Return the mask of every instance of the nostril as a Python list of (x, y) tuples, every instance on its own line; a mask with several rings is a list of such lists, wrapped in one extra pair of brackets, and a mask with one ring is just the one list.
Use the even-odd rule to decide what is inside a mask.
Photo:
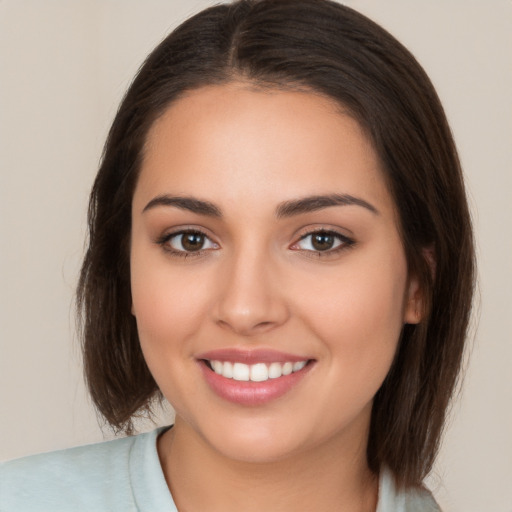
[(256, 329), (261, 328), (259, 329), (265, 328), (272, 325), (273, 323), (269, 321), (264, 321), (266, 322), (261, 322), (255, 325), (254, 328)]

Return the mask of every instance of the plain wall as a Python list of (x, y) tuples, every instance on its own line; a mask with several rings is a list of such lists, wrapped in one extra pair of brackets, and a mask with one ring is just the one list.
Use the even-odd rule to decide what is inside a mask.
[[(107, 131), (122, 95), (145, 55), (180, 21), (213, 2), (194, 0), (75, 0), (0, 0), (0, 460), (104, 439), (84, 389), (73, 317), (73, 294), (83, 250), (87, 198)], [(512, 380), (509, 367), (512, 361), (512, 92), (512, 3), (508, 0), (354, 0), (345, 2), (382, 24), (411, 50), (429, 73), (445, 106), (460, 151), (472, 207), (478, 247), (480, 292), (479, 325), (475, 334), (462, 395), (455, 404), (438, 462), (429, 482), (445, 512), (512, 512)], [(170, 422), (168, 414), (159, 421)]]

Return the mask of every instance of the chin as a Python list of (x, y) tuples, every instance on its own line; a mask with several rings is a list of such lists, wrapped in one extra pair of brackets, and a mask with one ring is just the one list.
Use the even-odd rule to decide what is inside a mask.
[(224, 457), (234, 461), (258, 464), (264, 464), (286, 459), (301, 451), (304, 443), (300, 441), (301, 435), (292, 425), (285, 426), (282, 421), (277, 423), (266, 418), (228, 419), (224, 422), (216, 423), (210, 422), (203, 428), (198, 429), (203, 439), (211, 448)]
[(284, 445), (282, 439), (274, 435), (272, 438), (253, 439), (249, 442), (241, 439), (231, 439), (229, 443), (224, 442), (216, 448), (223, 456), (231, 460), (244, 463), (261, 464), (273, 463), (285, 460), (295, 455), (300, 451), (298, 446), (290, 444)]

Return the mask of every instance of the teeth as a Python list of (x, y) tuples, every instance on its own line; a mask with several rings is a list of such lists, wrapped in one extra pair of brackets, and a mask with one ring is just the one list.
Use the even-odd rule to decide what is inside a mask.
[(284, 375), (288, 375), (292, 373), (293, 369), (293, 363), (289, 362), (287, 362), (283, 364), (282, 373)]
[(239, 381), (249, 381), (250, 377), (250, 368), (248, 365), (241, 363), (234, 363), (233, 366), (233, 379)]
[(295, 362), (293, 365), (293, 372), (299, 371), (300, 370), (305, 367), (306, 363), (306, 361), (301, 361), (299, 362)]
[(230, 362), (225, 362), (220, 364), (222, 364), (222, 372), (221, 374), (227, 378), (233, 378), (233, 364)]
[(233, 363), (225, 361), (212, 360), (210, 363), (214, 372), (226, 378), (231, 378), (238, 381), (242, 381), (263, 382), (269, 379), (273, 379), (288, 375), (301, 370), (306, 366), (307, 361), (291, 362), (280, 363), (274, 362), (268, 365), (264, 363), (260, 363), (249, 365), (237, 362)]
[(269, 376), (269, 372), (267, 367), (263, 362), (258, 364), (252, 365), (250, 367), (250, 380), (256, 382), (260, 382), (268, 380)]
[(282, 376), (282, 365), (279, 363), (275, 362), (270, 364), (269, 369), (269, 378), (273, 379), (274, 378), (278, 378)]
[(214, 371), (218, 374), (223, 374), (223, 363), (220, 361), (211, 361), (211, 364)]

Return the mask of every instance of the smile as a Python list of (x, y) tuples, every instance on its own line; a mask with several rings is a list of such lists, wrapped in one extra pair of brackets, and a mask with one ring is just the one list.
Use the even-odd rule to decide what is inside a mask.
[(248, 364), (237, 362), (214, 360), (206, 360), (206, 362), (216, 374), (228, 379), (239, 381), (264, 382), (270, 379), (275, 379), (292, 374), (301, 370), (307, 365), (307, 360), (293, 362), (289, 361), (283, 363), (279, 362)]
[(316, 359), (271, 350), (257, 349), (246, 350), (242, 349), (219, 349), (196, 355), (196, 359), (208, 387), (220, 398), (234, 404), (245, 406), (262, 406), (292, 392), (306, 377), (317, 363)]

